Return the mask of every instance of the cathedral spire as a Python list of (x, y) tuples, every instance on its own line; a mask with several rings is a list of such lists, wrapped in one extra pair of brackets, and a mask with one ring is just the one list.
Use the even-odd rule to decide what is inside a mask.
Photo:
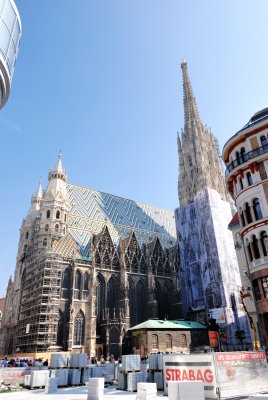
[(204, 126), (201, 120), (189, 77), (186, 60), (181, 63), (183, 86), (184, 118), (184, 129), (178, 139), (179, 171), (178, 189), (180, 205), (185, 206), (194, 201), (198, 193), (209, 188), (219, 191), (221, 198), (226, 199), (226, 194), (224, 178), (219, 156), (218, 152), (217, 141), (213, 133)]
[(184, 122), (185, 128), (190, 126), (194, 123), (197, 125), (201, 124), (200, 116), (199, 113), (195, 97), (193, 93), (192, 86), (189, 77), (187, 66), (187, 63), (184, 59), (181, 64), (182, 73), (183, 79), (183, 91), (184, 113)]

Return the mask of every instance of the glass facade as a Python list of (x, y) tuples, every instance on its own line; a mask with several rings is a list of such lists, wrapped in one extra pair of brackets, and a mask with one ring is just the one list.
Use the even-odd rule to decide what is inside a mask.
[(1, 81), (0, 84), (1, 88), (0, 93), (0, 107), (3, 106), (9, 96), (10, 86), (14, 70), (16, 60), (19, 48), (19, 44), (21, 35), (21, 25), (19, 13), (13, 0), (0, 0), (0, 73), (1, 71), (0, 77)]

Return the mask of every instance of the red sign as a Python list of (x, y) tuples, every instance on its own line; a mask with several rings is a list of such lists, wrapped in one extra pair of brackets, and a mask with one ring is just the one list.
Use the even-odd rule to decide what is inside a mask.
[(208, 383), (212, 383), (213, 381), (213, 371), (210, 369), (200, 370), (202, 369), (177, 369), (167, 368), (166, 371), (166, 381), (200, 381)]
[(236, 361), (244, 361), (261, 360), (265, 360), (265, 353), (263, 352), (238, 352), (236, 353), (223, 353), (225, 354), (217, 353), (216, 356), (216, 360), (217, 362)]

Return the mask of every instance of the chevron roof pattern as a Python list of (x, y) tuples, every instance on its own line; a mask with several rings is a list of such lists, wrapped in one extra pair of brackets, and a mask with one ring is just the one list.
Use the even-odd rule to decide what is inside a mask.
[(152, 242), (155, 237), (158, 236), (163, 247), (167, 248), (175, 246), (176, 241), (175, 218), (173, 211), (171, 211), (140, 203), (124, 198), (83, 187), (72, 184), (67, 184), (67, 189), (70, 207), (68, 222), (68, 232), (71, 233), (79, 245), (83, 256), (88, 256), (89, 249), (88, 248), (92, 234), (96, 234), (100, 232), (105, 224), (107, 225), (113, 241), (117, 246), (120, 238), (129, 236), (133, 230), (140, 244)]

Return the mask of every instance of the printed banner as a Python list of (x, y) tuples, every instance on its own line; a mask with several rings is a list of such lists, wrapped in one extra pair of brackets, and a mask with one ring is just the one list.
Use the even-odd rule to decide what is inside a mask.
[(221, 398), (226, 398), (236, 396), (246, 396), (260, 392), (268, 392), (268, 368), (265, 352), (235, 352), (231, 353), (227, 352), (225, 353), (215, 353), (215, 368), (217, 372), (218, 382), (220, 388)]

